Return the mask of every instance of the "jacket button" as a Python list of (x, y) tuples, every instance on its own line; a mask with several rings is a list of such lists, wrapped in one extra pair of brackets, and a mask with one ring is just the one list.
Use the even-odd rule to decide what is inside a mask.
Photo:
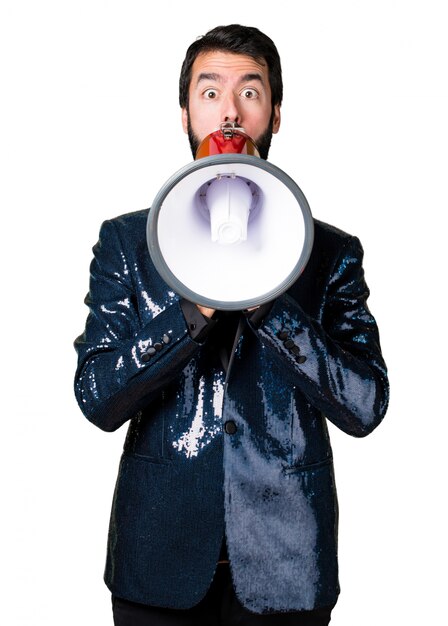
[(163, 346), (163, 344), (158, 342), (154, 344), (153, 347), (156, 351), (158, 351), (162, 350)]
[(298, 356), (300, 354), (300, 350), (299, 346), (295, 345), (291, 348), (290, 352), (296, 356)]
[(164, 334), (162, 338), (163, 343), (165, 344), (169, 344), (171, 340), (170, 336), (166, 334)]
[(281, 340), (284, 340), (288, 338), (288, 332), (284, 330), (281, 330), (278, 335)]
[(229, 420), (225, 422), (224, 426), (224, 430), (226, 433), (227, 434), (231, 435), (235, 434), (237, 430), (237, 426), (235, 422), (233, 420)]
[(149, 349), (148, 347), (147, 353), (150, 357), (154, 355), (156, 352), (156, 351), (155, 347), (150, 347)]
[(300, 356), (296, 359), (299, 364), (303, 364), (307, 360), (305, 356)]
[(291, 339), (286, 339), (288, 340), (284, 341), (284, 346), (289, 350), (295, 346), (295, 344), (293, 340)]
[(144, 362), (148, 362), (151, 358), (151, 355), (146, 352), (141, 356), (141, 360)]

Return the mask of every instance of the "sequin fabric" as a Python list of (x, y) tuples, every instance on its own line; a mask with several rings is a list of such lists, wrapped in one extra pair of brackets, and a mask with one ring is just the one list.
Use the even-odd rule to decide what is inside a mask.
[(85, 302), (90, 310), (84, 333), (75, 342), (79, 357), (75, 386), (77, 401), (88, 419), (103, 430), (112, 431), (129, 421), (112, 508), (105, 579), (112, 593), (136, 602), (179, 608), (191, 607), (205, 595), (214, 573), (224, 533), (226, 537), (236, 591), (243, 605), (255, 612), (301, 610), (334, 604), (338, 595), (337, 536), (338, 509), (327, 420), (354, 437), (366, 436), (381, 422), (388, 404), (388, 383), (376, 325), (367, 305), (368, 292), (362, 269), (362, 247), (357, 239), (316, 220), (313, 252), (304, 273), (288, 292), (277, 299), (261, 321), (242, 316), (229, 367), (224, 368), (212, 340), (193, 341), (178, 298), (159, 277), (147, 254), (145, 232), (147, 212), (140, 211), (104, 223), (92, 262), (90, 290)]

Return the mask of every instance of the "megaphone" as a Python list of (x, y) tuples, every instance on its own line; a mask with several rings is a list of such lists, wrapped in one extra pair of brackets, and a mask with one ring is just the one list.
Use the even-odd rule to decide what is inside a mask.
[(148, 249), (156, 269), (165, 282), (179, 295), (197, 304), (217, 310), (234, 311), (252, 308), (273, 300), (287, 290), (298, 278), (304, 269), (312, 251), (314, 229), (312, 215), (306, 198), (296, 183), (278, 167), (260, 158), (255, 144), (242, 128), (233, 123), (223, 123), (220, 128), (207, 136), (199, 146), (195, 160), (178, 171), (165, 183), (156, 196), (148, 215), (147, 228)]

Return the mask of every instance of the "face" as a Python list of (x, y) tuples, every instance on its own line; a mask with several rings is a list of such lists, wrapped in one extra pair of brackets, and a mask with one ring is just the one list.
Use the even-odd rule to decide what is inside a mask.
[(249, 56), (218, 51), (199, 54), (193, 65), (189, 93), (189, 109), (182, 109), (182, 121), (184, 131), (189, 134), (194, 156), (199, 144), (206, 136), (217, 129), (222, 122), (229, 121), (237, 122), (255, 142), (259, 148), (262, 157), (266, 159), (272, 133), (277, 133), (280, 125), (280, 107), (276, 105), (273, 110), (271, 104), (271, 91), (269, 82), (267, 65), (260, 63)]

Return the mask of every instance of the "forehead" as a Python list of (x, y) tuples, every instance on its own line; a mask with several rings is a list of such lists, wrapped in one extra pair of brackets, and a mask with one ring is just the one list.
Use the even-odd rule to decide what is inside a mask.
[(250, 56), (220, 51), (209, 51), (211, 52), (200, 53), (193, 63), (190, 87), (194, 89), (204, 76), (213, 74), (216, 80), (224, 82), (238, 82), (245, 81), (250, 76), (254, 77), (258, 75), (261, 81), (267, 88), (269, 87), (268, 70), (267, 65), (263, 59), (255, 59)]

